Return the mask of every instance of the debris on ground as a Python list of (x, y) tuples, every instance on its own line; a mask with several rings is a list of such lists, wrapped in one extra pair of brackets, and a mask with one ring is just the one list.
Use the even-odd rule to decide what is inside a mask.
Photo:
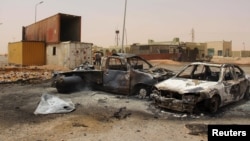
[(41, 100), (39, 104), (34, 113), (35, 114), (45, 114), (62, 113), (67, 113), (73, 111), (75, 108), (75, 106), (71, 100), (67, 99), (63, 100), (58, 97), (48, 94), (43, 94), (41, 98)]
[(124, 107), (120, 108), (117, 112), (114, 113), (113, 117), (117, 118), (118, 119), (124, 119), (130, 116), (131, 114), (131, 113), (127, 111), (126, 107)]
[(188, 133), (192, 135), (196, 135), (207, 134), (208, 128), (206, 124), (198, 123), (193, 123), (189, 124), (185, 124), (185, 127), (190, 130), (189, 131)]

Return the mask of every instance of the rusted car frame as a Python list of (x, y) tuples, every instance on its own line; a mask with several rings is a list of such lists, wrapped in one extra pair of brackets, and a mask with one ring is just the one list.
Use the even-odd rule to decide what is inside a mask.
[(57, 88), (58, 92), (63, 93), (70, 92), (74, 90), (81, 90), (85, 88), (89, 88), (117, 93), (129, 95), (130, 94), (137, 94), (142, 97), (149, 96), (153, 85), (159, 82), (167, 79), (175, 75), (173, 71), (162, 68), (156, 68), (146, 60), (139, 56), (132, 54), (128, 54), (121, 53), (117, 54), (113, 54), (112, 56), (104, 57), (102, 60), (102, 64), (98, 70), (92, 67), (84, 65), (80, 66), (73, 70), (68, 72), (64, 72), (55, 74), (52, 79), (53, 79), (52, 86)]
[(217, 109), (230, 103), (238, 101), (244, 98), (249, 98), (249, 89), (250, 81), (249, 77), (238, 65), (230, 64), (217, 64), (201, 62), (195, 62), (186, 66), (178, 73), (173, 77), (167, 80), (157, 83), (154, 87), (151, 96), (157, 106), (164, 108), (182, 112), (189, 112), (191, 113), (197, 110), (205, 110), (213, 113), (217, 112)]

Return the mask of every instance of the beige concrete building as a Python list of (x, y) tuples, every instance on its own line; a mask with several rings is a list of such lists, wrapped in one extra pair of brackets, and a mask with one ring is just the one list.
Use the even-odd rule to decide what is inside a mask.
[(185, 42), (186, 49), (187, 55), (187, 56), (191, 56), (196, 55), (196, 59), (200, 59), (205, 57), (206, 55), (207, 57), (206, 50), (206, 43), (202, 43), (190, 42)]
[(179, 40), (179, 38), (175, 38), (171, 41), (156, 42), (153, 40), (148, 40), (148, 44), (142, 44), (136, 43), (131, 45), (130, 48), (130, 53), (139, 54), (137, 55), (144, 54), (155, 54), (168, 53), (170, 54), (179, 53), (179, 47), (185, 46), (184, 45), (184, 43), (181, 43)]
[(228, 57), (232, 56), (232, 41), (216, 41), (200, 43), (194, 42), (180, 42), (179, 38), (174, 38), (172, 41), (156, 42), (153, 40), (148, 40), (148, 44), (135, 44), (131, 45), (130, 52), (136, 54), (140, 55), (151, 54), (172, 54), (173, 56), (172, 58), (176, 58), (174, 56), (182, 55), (182, 59), (188, 61), (203, 60), (207, 58), (209, 56), (221, 56)]
[(205, 54), (209, 55), (210, 56), (219, 56), (228, 57), (232, 57), (232, 41), (226, 41), (222, 40), (224, 41), (218, 41), (206, 42), (206, 49), (207, 47)]

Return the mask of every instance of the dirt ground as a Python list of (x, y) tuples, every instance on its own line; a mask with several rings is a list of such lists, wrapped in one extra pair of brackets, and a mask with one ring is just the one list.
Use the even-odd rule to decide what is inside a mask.
[[(24, 141), (80, 141), (84, 140), (89, 141), (130, 141), (135, 140), (154, 141), (181, 141), (207, 141), (206, 131), (201, 127), (211, 124), (250, 124), (250, 101), (243, 100), (237, 103), (224, 107), (216, 115), (211, 115), (204, 113), (197, 115), (182, 113), (155, 108), (151, 101), (138, 99), (132, 96), (129, 97), (125, 96), (98, 91), (86, 90), (69, 94), (59, 94), (55, 88), (50, 87), (50, 80), (43, 80), (35, 83), (23, 81), (16, 83), (4, 83), (0, 84), (0, 140), (9, 141), (17, 140)], [(54, 95), (64, 99), (71, 99), (77, 108), (73, 112), (61, 114), (35, 115), (34, 112), (37, 107), (43, 93)], [(171, 61), (154, 61), (153, 64), (177, 71), (185, 64)], [(249, 65), (243, 66), (250, 71)], [(193, 130), (188, 130), (191, 126)]]

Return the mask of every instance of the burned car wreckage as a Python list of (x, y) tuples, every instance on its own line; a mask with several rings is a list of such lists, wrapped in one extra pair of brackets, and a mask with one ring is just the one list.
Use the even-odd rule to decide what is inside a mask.
[(155, 105), (159, 107), (171, 110), (183, 112), (188, 112), (192, 113), (196, 111), (200, 111), (203, 110), (208, 112), (213, 113), (217, 112), (219, 108), (230, 103), (238, 101), (244, 98), (249, 99), (249, 91), (250, 81), (249, 77), (239, 66), (231, 64), (217, 64), (201, 62), (195, 62), (186, 66), (178, 73), (174, 76), (155, 85), (150, 96), (153, 100)]
[(85, 64), (78, 67), (71, 71), (65, 72), (55, 73), (52, 79), (52, 86), (57, 88), (58, 93), (66, 93), (78, 90), (82, 90), (85, 88), (91, 88), (95, 90), (102, 90), (117, 93), (130, 95), (133, 94), (137, 94), (142, 97), (148, 96), (151, 92), (153, 85), (159, 82), (167, 79), (175, 75), (173, 71), (162, 68), (158, 68), (154, 67), (147, 61), (139, 56), (133, 54), (119, 53), (111, 56), (105, 57), (102, 59), (102, 63), (99, 69), (95, 69), (93, 65)]

